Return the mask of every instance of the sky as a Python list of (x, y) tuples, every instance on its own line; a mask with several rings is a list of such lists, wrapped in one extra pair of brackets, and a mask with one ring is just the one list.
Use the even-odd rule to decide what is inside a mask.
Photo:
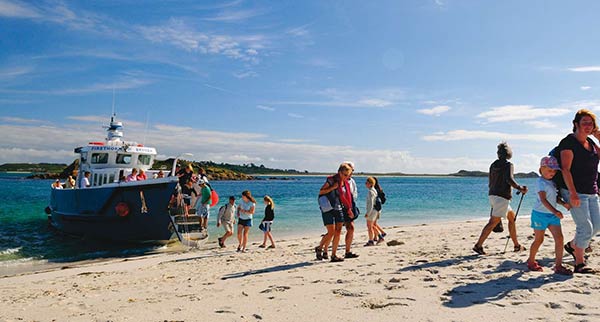
[(157, 148), (160, 159), (192, 152), (194, 160), (261, 165), (283, 169), (335, 172), (341, 161), (352, 160), (358, 172), (451, 173), (462, 169), (486, 171), (496, 157), (496, 144), (505, 140), (513, 147), (516, 172), (537, 171), (540, 159), (571, 131), (571, 120), (580, 107), (600, 113), (600, 18), (600, 1), (454, 1), (450, 0), (390, 1), (130, 1), (30, 1), (0, 0), (0, 162), (72, 162), (75, 147), (105, 138), (104, 128), (114, 108), (118, 119), (124, 123), (126, 139)]

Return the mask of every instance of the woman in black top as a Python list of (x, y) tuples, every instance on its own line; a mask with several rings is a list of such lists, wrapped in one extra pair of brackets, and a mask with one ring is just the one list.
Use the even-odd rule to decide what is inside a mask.
[(266, 206), (265, 209), (265, 215), (261, 222), (259, 228), (264, 232), (264, 236), (263, 243), (258, 247), (262, 248), (266, 247), (267, 238), (270, 240), (271, 244), (268, 248), (275, 248), (275, 244), (271, 232), (271, 226), (273, 222), (274, 218), (274, 210), (275, 206), (273, 201), (271, 197), (266, 194), (263, 199)]
[(597, 178), (600, 149), (589, 136), (592, 135), (600, 140), (600, 134), (595, 115), (589, 110), (582, 109), (577, 112), (573, 121), (573, 132), (565, 137), (560, 143), (555, 152), (559, 157), (564, 182), (560, 186), (561, 195), (571, 206), (570, 212), (576, 225), (576, 232), (574, 240), (565, 244), (565, 250), (575, 257), (575, 273), (596, 273), (593, 269), (585, 266), (584, 251), (589, 244), (593, 236), (600, 231), (600, 208), (598, 196)]

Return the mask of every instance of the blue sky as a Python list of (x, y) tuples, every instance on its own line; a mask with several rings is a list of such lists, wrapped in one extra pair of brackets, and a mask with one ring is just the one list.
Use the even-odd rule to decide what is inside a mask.
[(342, 160), (354, 160), (358, 171), (421, 173), (450, 173), (461, 169), (486, 170), (495, 157), (496, 144), (504, 139), (513, 146), (516, 171), (537, 171), (538, 161), (570, 130), (572, 117), (579, 107), (600, 111), (600, 38), (599, 1), (374, 1), (30, 1), (0, 0), (0, 162), (69, 162), (74, 158), (73, 147), (104, 138), (103, 126), (110, 116), (114, 89), (117, 117), (125, 123), (126, 139), (157, 147), (162, 158), (190, 151), (196, 160), (263, 164), (270, 167), (317, 171), (334, 171)]

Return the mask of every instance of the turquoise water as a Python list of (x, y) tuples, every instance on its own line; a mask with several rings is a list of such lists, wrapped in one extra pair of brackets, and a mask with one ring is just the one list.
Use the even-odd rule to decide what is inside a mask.
[[(44, 208), (48, 205), (51, 180), (25, 180), (23, 174), (0, 173), (0, 260), (0, 272), (3, 266), (26, 261), (43, 260), (60, 263), (86, 259), (129, 255), (148, 252), (153, 247), (134, 245), (113, 245), (59, 235), (49, 228)], [(384, 206), (380, 223), (384, 226), (486, 218), (490, 215), (487, 194), (487, 178), (413, 177), (381, 177), (380, 182), (386, 193), (388, 200)], [(316, 201), (318, 191), (324, 181), (324, 177), (298, 177), (293, 180), (220, 181), (210, 182), (222, 200), (211, 211), (209, 232), (212, 240), (223, 232), (215, 227), (215, 220), (218, 207), (226, 202), (229, 195), (234, 195), (238, 201), (243, 190), (250, 189), (257, 200), (255, 219), (260, 220), (264, 214), (263, 196), (268, 193), (276, 202), (274, 232), (275, 237), (294, 235), (316, 235), (323, 231), (320, 212)], [(366, 190), (364, 184), (366, 177), (355, 177), (359, 188), (358, 206), (364, 214)], [(529, 215), (535, 199), (534, 194), (528, 194), (524, 199), (520, 214)], [(262, 236), (256, 225), (251, 231), (251, 239), (258, 239)], [(532, 187), (536, 179), (519, 179), (519, 183)], [(360, 231), (366, 228), (362, 215), (357, 224)], [(512, 205), (515, 210), (520, 197), (514, 197)]]

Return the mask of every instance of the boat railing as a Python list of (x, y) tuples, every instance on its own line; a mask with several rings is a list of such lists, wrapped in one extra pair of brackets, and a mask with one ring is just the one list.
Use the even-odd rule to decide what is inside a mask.
[[(105, 169), (93, 169), (90, 178), (90, 185), (93, 187), (97, 187), (113, 183), (117, 184), (125, 182), (125, 178), (132, 173), (133, 169), (129, 168), (107, 168)], [(161, 170), (147, 170), (145, 172), (148, 180), (161, 179), (158, 175)], [(162, 170), (164, 178), (170, 174), (170, 171), (166, 170)]]

